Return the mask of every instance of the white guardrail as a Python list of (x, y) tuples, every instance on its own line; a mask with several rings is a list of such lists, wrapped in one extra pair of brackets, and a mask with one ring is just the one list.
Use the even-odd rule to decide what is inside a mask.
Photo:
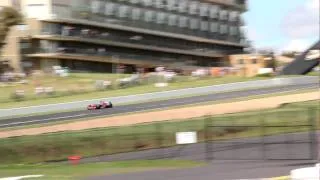
[(96, 103), (101, 100), (112, 101), (115, 105), (131, 103), (135, 103), (160, 99), (180, 97), (183, 96), (199, 95), (203, 94), (214, 93), (229, 91), (245, 89), (252, 88), (262, 88), (279, 86), (304, 84), (317, 83), (319, 82), (317, 77), (303, 76), (305, 77), (278, 78), (275, 78), (266, 80), (262, 80), (241, 82), (225, 84), (209, 86), (192, 88), (181, 89), (177, 90), (165, 91), (151, 93), (141, 94), (134, 95), (104, 98), (70, 102), (64, 103), (52, 104), (35, 106), (23, 107), (7, 109), (0, 109), (0, 117), (8, 117), (12, 116), (30, 114), (37, 113), (41, 113), (54, 112), (63, 110), (86, 109), (86, 106), (91, 103)]

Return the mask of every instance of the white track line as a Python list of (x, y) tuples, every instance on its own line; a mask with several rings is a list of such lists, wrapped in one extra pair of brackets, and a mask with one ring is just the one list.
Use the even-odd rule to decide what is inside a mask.
[(89, 114), (79, 114), (77, 115), (66, 116), (60, 117), (55, 117), (44, 119), (33, 120), (27, 121), (14, 122), (14, 123), (1, 124), (0, 127), (11, 125), (24, 124), (35, 122), (39, 122), (53, 120), (63, 119), (70, 118), (79, 117), (84, 116)]
[(0, 178), (0, 180), (20, 180), (26, 178), (34, 178), (41, 177), (44, 175), (28, 175), (24, 176), (20, 176), (14, 177)]

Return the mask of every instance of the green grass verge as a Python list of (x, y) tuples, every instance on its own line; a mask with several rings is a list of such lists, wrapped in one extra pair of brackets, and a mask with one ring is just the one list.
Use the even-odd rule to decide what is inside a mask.
[[(307, 74), (305, 75), (312, 76), (320, 76), (320, 72), (314, 71), (312, 71)], [(319, 65), (318, 67), (320, 67)]]
[(21, 165), (0, 165), (0, 178), (3, 177), (19, 176), (28, 175), (45, 175), (42, 177), (33, 179), (41, 180), (76, 179), (82, 178), (93, 176), (105, 175), (143, 171), (162, 169), (183, 168), (187, 168), (199, 166), (204, 165), (204, 163), (190, 161), (180, 160), (146, 160), (144, 161), (130, 161), (114, 162), (92, 163), (80, 164), (75, 166), (67, 164), (60, 164), (56, 165), (52, 164)]
[[(89, 156), (141, 150), (145, 149), (170, 146), (175, 145), (175, 132), (180, 131), (197, 131), (198, 135), (199, 141), (203, 141), (205, 137), (205, 128), (206, 124), (210, 123), (227, 126), (236, 125), (261, 125), (262, 122), (269, 125), (298, 125), (293, 128), (267, 128), (266, 135), (281, 133), (296, 132), (300, 132), (309, 130), (311, 129), (297, 126), (302, 124), (308, 124), (310, 115), (305, 108), (311, 107), (318, 108), (319, 101), (313, 101), (304, 103), (289, 104), (277, 109), (224, 115), (211, 118), (205, 117), (191, 119), (187, 121), (178, 121), (155, 123), (121, 127), (93, 129), (81, 131), (56, 133), (33, 136), (26, 136), (0, 139), (0, 154), (5, 154), (0, 160), (0, 164), (7, 163), (33, 163), (56, 160), (66, 159), (68, 155), (79, 154), (83, 156)], [(213, 128), (207, 132), (212, 139), (227, 139), (237, 137), (249, 137), (261, 135), (261, 128), (235, 127), (225, 127), (223, 128)], [(315, 120), (319, 118), (313, 117)]]
[[(28, 79), (32, 83), (25, 85), (17, 85), (5, 87), (0, 87), (0, 108), (6, 108), (30, 106), (36, 105), (58, 103), (99, 98), (112, 97), (155, 92), (162, 91), (197, 87), (221, 84), (254, 80), (261, 80), (268, 79), (271, 77), (254, 77), (250, 78), (230, 76), (219, 78), (208, 78), (193, 80), (189, 77), (178, 77), (176, 82), (170, 83), (168, 87), (159, 88), (155, 87), (153, 83), (118, 89), (118, 88), (102, 91), (94, 91), (94, 81), (100, 79), (114, 81), (118, 78), (129, 76), (127, 75), (101, 74), (73, 74), (69, 77), (64, 78), (54, 77), (46, 77), (35, 79)], [(37, 96), (33, 95), (33, 92), (36, 82), (40, 82), (42, 86), (50, 86), (59, 91), (56, 95), (50, 96), (45, 95), (41, 96)], [(18, 89), (24, 89), (28, 95), (25, 100), (19, 101), (15, 101), (10, 98), (12, 92)]]

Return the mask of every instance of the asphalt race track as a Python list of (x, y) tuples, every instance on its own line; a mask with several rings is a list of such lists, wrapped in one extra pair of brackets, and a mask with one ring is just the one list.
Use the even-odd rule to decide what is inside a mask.
[(297, 90), (308, 89), (314, 89), (319, 88), (319, 83), (311, 83), (313, 84), (294, 85), (274, 87), (268, 88), (237, 91), (212, 94), (181, 98), (149, 102), (118, 106), (115, 103), (113, 109), (106, 109), (89, 111), (84, 106), (84, 110), (68, 112), (63, 112), (54, 114), (40, 115), (36, 115), (32, 116), (3, 119), (0, 120), (0, 128), (12, 127), (28, 125), (41, 124), (52, 122), (57, 122), (75, 119), (86, 118), (92, 118), (100, 116), (105, 116), (126, 113), (165, 108), (175, 106), (192, 104), (206, 102), (210, 101), (229, 100), (229, 99), (245, 97), (256, 95), (263, 95), (275, 93), (285, 92)]

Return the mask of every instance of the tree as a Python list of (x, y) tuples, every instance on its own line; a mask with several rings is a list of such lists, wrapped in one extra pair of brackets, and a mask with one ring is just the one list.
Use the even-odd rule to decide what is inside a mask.
[(273, 54), (275, 54), (273, 49), (271, 48), (261, 48), (257, 50), (257, 53), (262, 55), (270, 57), (275, 55)]
[(1, 50), (5, 43), (4, 43), (7, 36), (9, 32), (11, 27), (19, 24), (22, 23), (22, 16), (18, 11), (13, 8), (9, 7), (2, 7), (4, 8), (0, 9), (0, 50)]
[(295, 51), (285, 51), (281, 53), (281, 55), (287, 57), (291, 58), (295, 58), (297, 54), (298, 56), (299, 52)]

